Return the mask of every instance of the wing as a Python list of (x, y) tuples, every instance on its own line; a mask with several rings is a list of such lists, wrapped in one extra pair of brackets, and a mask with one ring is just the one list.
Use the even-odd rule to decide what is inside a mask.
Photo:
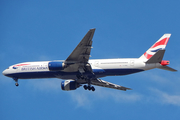
[(131, 90), (131, 88), (127, 88), (122, 86), (111, 83), (100, 79), (95, 79), (97, 80), (91, 80), (91, 84), (104, 87), (116, 89), (121, 90), (127, 91), (125, 90)]
[(75, 63), (75, 62), (78, 63), (76, 62), (81, 63), (87, 63), (89, 59), (92, 46), (92, 40), (95, 30), (96, 29), (90, 29), (81, 41), (69, 56), (66, 60), (66, 62), (72, 63), (70, 62)]
[(95, 30), (96, 29), (90, 29), (81, 41), (69, 56), (65, 61), (66, 66), (67, 65), (65, 69), (64, 70), (64, 71), (69, 72), (75, 72), (81, 70), (78, 68), (82, 68), (88, 63), (90, 55), (90, 54), (92, 47), (92, 40)]
[(118, 85), (108, 82), (102, 80), (97, 78), (93, 72), (92, 69), (91, 65), (88, 63), (92, 46), (92, 40), (95, 30), (96, 29), (90, 29), (81, 41), (69, 56), (65, 61), (66, 67), (64, 71), (69, 72), (75, 72), (79, 71), (79, 73), (81, 74), (77, 75), (77, 82), (80, 84), (91, 84), (99, 86), (111, 88), (121, 90), (127, 91), (125, 90), (130, 90), (132, 89), (128, 88)]

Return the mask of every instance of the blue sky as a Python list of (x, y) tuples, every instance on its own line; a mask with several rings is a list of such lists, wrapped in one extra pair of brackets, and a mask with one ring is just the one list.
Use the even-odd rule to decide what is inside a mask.
[[(113, 0), (109, 1), (99, 0), (75, 0), (77, 1), (70, 0), (64, 1), (54, 0), (50, 1), (46, 0), (34, 0), (28, 1), (16, 0), (0, 0), (0, 62), (1, 64), (0, 71), (2, 71), (11, 65), (18, 63), (29, 61), (61, 60), (66, 59), (83, 37), (90, 28), (96, 28), (95, 34), (93, 40), (93, 48), (91, 53), (92, 59), (117, 58), (135, 58), (139, 57), (155, 42), (165, 33), (171, 33), (172, 35), (167, 46), (167, 50), (164, 57), (165, 60), (171, 60), (170, 66), (180, 71), (179, 41), (180, 35), (180, 11), (179, 7), (180, 1), (176, 0), (173, 1), (169, 0), (131, 0), (127, 1), (123, 0)], [(102, 119), (106, 120), (113, 119), (123, 119), (170, 120), (180, 119), (179, 110), (180, 112), (180, 77), (179, 72), (172, 72), (156, 69), (126, 76), (107, 77), (103, 78), (104, 80), (128, 87), (134, 89), (126, 92), (100, 87), (96, 87), (96, 92), (86, 91), (81, 87), (75, 91), (66, 92), (61, 90), (60, 84), (62, 80), (58, 79), (47, 79), (19, 80), (20, 87), (16, 87), (13, 80), (0, 74), (0, 120), (41, 120), (47, 120), (51, 119), (56, 120), (62, 119), (66, 120), (73, 119)]]

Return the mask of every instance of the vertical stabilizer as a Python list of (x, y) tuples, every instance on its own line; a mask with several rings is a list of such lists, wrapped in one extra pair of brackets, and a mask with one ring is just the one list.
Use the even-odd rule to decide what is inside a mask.
[(155, 43), (153, 43), (155, 44), (151, 46), (139, 59), (141, 59), (145, 62), (149, 60), (154, 54), (155, 56), (155, 52), (156, 53), (160, 50), (164, 50), (166, 46), (171, 35), (172, 34), (165, 34)]

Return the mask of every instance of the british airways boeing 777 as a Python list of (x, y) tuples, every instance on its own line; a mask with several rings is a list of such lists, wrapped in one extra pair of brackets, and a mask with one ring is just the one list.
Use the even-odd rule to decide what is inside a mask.
[(132, 90), (129, 88), (125, 87), (108, 82), (101, 79), (100, 78), (107, 76), (115, 76), (126, 75), (130, 74), (144, 71), (156, 68), (172, 71), (176, 71), (175, 69), (168, 67), (170, 61), (162, 60), (165, 52), (165, 48), (169, 39), (172, 34), (165, 34), (151, 47), (140, 57), (138, 58), (111, 59), (95, 59), (89, 60), (91, 50), (92, 46), (92, 40), (95, 30), (96, 29), (90, 29), (81, 41), (69, 56), (66, 60), (50, 61), (31, 62), (27, 62), (16, 64), (11, 66), (7, 69), (3, 71), (3, 75), (13, 78), (16, 82), (15, 85), (19, 87), (18, 79), (27, 79), (50, 78), (56, 78), (65, 79), (61, 83), (62, 90), (74, 90), (81, 86), (84, 84), (86, 84), (83, 86), (85, 90), (90, 90), (95, 91), (95, 89), (92, 85), (100, 86), (105, 87), (121, 90)]

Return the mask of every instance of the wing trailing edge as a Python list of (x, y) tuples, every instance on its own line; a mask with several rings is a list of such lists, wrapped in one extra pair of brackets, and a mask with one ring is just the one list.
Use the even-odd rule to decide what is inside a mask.
[(95, 79), (97, 80), (91, 80), (91, 84), (98, 86), (104, 87), (111, 88), (119, 90), (124, 90), (122, 91), (131, 90), (133, 89), (125, 87), (119, 85), (108, 82), (100, 79)]

